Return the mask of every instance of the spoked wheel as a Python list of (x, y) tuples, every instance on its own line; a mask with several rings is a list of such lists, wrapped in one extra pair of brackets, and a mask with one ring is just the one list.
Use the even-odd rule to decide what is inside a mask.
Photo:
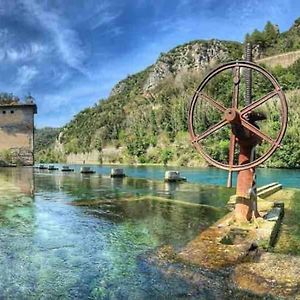
[[(285, 133), (287, 125), (288, 113), (286, 98), (277, 80), (267, 71), (263, 68), (253, 63), (244, 61), (237, 61), (224, 64), (215, 69), (207, 75), (199, 86), (194, 95), (190, 104), (188, 120), (189, 133), (191, 138), (191, 142), (207, 161), (212, 165), (225, 170), (234, 171), (240, 171), (253, 168), (267, 160), (276, 150), (280, 145)], [(240, 108), (240, 97), (241, 69), (249, 69), (260, 74), (272, 87), (271, 91), (248, 105)], [(279, 105), (280, 117), (280, 127), (275, 138), (263, 133), (254, 122), (249, 121), (249, 116), (256, 109), (264, 104), (276, 96), (279, 98), (280, 106)], [(248, 163), (242, 164), (235, 163), (235, 149), (237, 141), (241, 142), (236, 134), (234, 129), (236, 126), (248, 133), (249, 140), (254, 139), (261, 141), (266, 141), (269, 145), (268, 150), (258, 158)], [(231, 126), (229, 146), (228, 163), (221, 162), (216, 160), (205, 150), (204, 141), (210, 136), (226, 126)], [(233, 88), (231, 105), (226, 105), (219, 99), (215, 99), (206, 93), (205, 88), (218, 74), (232, 70), (232, 84)], [(195, 112), (196, 104), (200, 102), (205, 102), (221, 114), (221, 120), (202, 132), (196, 132), (195, 124)]]

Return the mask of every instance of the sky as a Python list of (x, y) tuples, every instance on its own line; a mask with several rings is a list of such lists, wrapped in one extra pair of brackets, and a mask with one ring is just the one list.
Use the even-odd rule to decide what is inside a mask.
[(35, 119), (37, 128), (48, 126), (57, 127), (62, 126), (72, 119), (74, 115), (83, 109), (94, 104), (108, 96), (112, 87), (120, 80), (131, 74), (135, 73), (154, 63), (161, 52), (166, 52), (176, 46), (197, 39), (220, 39), (242, 41), (247, 32), (252, 32), (255, 28), (262, 30), (267, 21), (278, 24), (281, 31), (286, 31), (300, 15), (300, 0), (146, 0), (0, 0), (0, 91), (12, 93), (22, 98), (30, 93), (36, 100), (38, 111)]

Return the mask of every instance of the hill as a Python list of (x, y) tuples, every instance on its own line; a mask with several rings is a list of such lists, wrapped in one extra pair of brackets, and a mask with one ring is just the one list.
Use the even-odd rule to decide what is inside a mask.
[[(168, 161), (177, 159), (170, 147), (175, 141), (179, 143), (176, 147), (184, 147), (185, 151), (193, 156), (193, 152), (189, 145), (186, 145), (186, 135), (187, 127), (186, 120), (187, 104), (204, 72), (222, 61), (229, 61), (239, 58), (242, 54), (242, 44), (235, 42), (212, 40), (210, 41), (196, 41), (174, 48), (170, 52), (161, 54), (156, 63), (139, 73), (129, 76), (114, 87), (108, 99), (99, 101), (94, 107), (88, 108), (79, 113), (72, 121), (63, 128), (60, 140), (66, 154), (75, 153), (90, 152), (96, 149), (99, 153), (99, 160), (103, 162), (142, 163), (164, 163)], [(178, 159), (186, 161), (178, 163), (185, 164), (189, 158), (183, 156)], [(113, 145), (115, 151), (106, 151), (107, 147), (111, 149)]]
[[(130, 76), (118, 83), (112, 90), (108, 99), (101, 99), (92, 107), (87, 108), (79, 113), (67, 124), (63, 127), (56, 148), (61, 150), (68, 160), (71, 156), (73, 161), (82, 162), (86, 153), (93, 162), (97, 161), (107, 163), (151, 163), (185, 165), (204, 165), (203, 159), (189, 145), (187, 134), (187, 105), (196, 88), (207, 71), (219, 63), (243, 58), (243, 45), (237, 42), (214, 40), (207, 41), (199, 40), (179, 46), (166, 53), (162, 53), (153, 65), (138, 73)], [(280, 33), (278, 27), (268, 22), (262, 32), (256, 30), (251, 34), (246, 35), (245, 39), (252, 42), (254, 46), (253, 52), (255, 60), (268, 64), (267, 57), (277, 55), (278, 64), (271, 65), (271, 71), (278, 79), (285, 91), (296, 90), (300, 88), (300, 62), (296, 51), (300, 49), (300, 22), (299, 18), (287, 32)], [(300, 149), (293, 158), (284, 156), (291, 147), (299, 148), (292, 140), (300, 134), (294, 129), (299, 125), (297, 121), (292, 132), (288, 132), (283, 150), (268, 162), (269, 166), (288, 167), (295, 167), (300, 165)], [(223, 77), (216, 85), (215, 89), (226, 93), (227, 81)], [(292, 50), (294, 59), (289, 58), (289, 62), (280, 67), (280, 59), (284, 60), (287, 55), (279, 55)], [(224, 142), (220, 141), (213, 150), (215, 157), (221, 156)], [(299, 105), (295, 107), (295, 114), (300, 116)]]
[(46, 128), (39, 129), (35, 129), (34, 133), (35, 155), (35, 160), (43, 163), (44, 162), (50, 162), (48, 163), (56, 162), (60, 162), (65, 160), (64, 155), (60, 152), (54, 149), (55, 145), (55, 143), (57, 140), (61, 129), (59, 128), (45, 127)]

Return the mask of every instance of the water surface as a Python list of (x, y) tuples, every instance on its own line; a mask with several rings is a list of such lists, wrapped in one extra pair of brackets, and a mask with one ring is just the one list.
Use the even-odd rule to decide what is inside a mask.
[[(188, 182), (193, 183), (206, 184), (210, 184), (222, 186), (226, 186), (228, 172), (226, 171), (211, 167), (212, 168), (198, 168), (176, 167), (150, 166), (128, 166), (124, 165), (120, 166), (108, 165), (90, 165), (97, 173), (109, 176), (111, 168), (116, 167), (124, 168), (126, 174), (131, 177), (155, 180), (162, 180), (164, 177), (165, 170), (179, 170), (183, 176), (187, 178)], [(260, 186), (273, 182), (280, 182), (285, 187), (300, 188), (300, 169), (279, 169), (261, 168), (257, 168), (257, 184)], [(82, 165), (73, 165), (74, 168), (78, 173)], [(233, 183), (236, 184), (236, 174), (233, 175)]]
[[(0, 169), (0, 299), (220, 299), (224, 298), (241, 299), (259, 299), (259, 297), (237, 289), (230, 281), (230, 269), (214, 272), (199, 268), (194, 268), (177, 263), (169, 269), (153, 262), (148, 258), (155, 257), (159, 248), (170, 245), (178, 251), (194, 238), (226, 213), (225, 205), (234, 190), (210, 184), (167, 184), (162, 181), (149, 179), (162, 179), (165, 168), (126, 167), (126, 174), (145, 178), (134, 178), (114, 179), (98, 173), (109, 174), (110, 166), (98, 167), (96, 175), (81, 175), (76, 165), (76, 172), (65, 174), (59, 171), (41, 171), (30, 168), (8, 168)], [(214, 182), (220, 174), (226, 174), (214, 169), (206, 169), (202, 174), (200, 169), (181, 169), (182, 174), (197, 182), (201, 176), (204, 182)]]
[(21, 299), (125, 299), (182, 298), (192, 293), (197, 298), (201, 296), (209, 297), (210, 293), (196, 285), (184, 280), (175, 274), (166, 277), (160, 272), (159, 267), (148, 263), (146, 258), (163, 245), (171, 245), (176, 248), (181, 247), (227, 212), (223, 207), (230, 192), (220, 187), (183, 184), (179, 185), (167, 185), (162, 182), (128, 178), (121, 180), (96, 175), (84, 176), (75, 173), (69, 174), (34, 171), (30, 168), (0, 169), (0, 298)]

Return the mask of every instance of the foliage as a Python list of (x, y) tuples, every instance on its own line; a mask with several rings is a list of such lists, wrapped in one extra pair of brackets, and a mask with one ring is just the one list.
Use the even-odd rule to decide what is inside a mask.
[(35, 155), (35, 161), (42, 163), (54, 163), (65, 162), (65, 155), (62, 151), (58, 150), (55, 149), (55, 143), (58, 138), (60, 130), (60, 128), (55, 128), (48, 127), (40, 129), (35, 129), (34, 143), (35, 145), (34, 149)]
[(256, 29), (250, 34), (245, 35), (245, 42), (250, 42), (255, 45), (259, 45), (260, 49), (262, 52), (262, 56), (268, 56), (272, 55), (286, 52), (300, 49), (300, 22), (298, 18), (294, 23), (292, 27), (286, 32), (280, 33), (277, 25), (272, 24), (270, 21), (265, 25), (264, 30), (260, 31)]
[[(282, 168), (282, 167), (289, 168), (300, 168), (300, 149), (299, 145), (300, 135), (300, 92), (298, 90), (292, 93), (287, 93), (288, 104), (289, 108), (289, 114), (288, 127), (281, 147), (267, 162), (267, 166), (277, 167)], [(275, 125), (270, 122), (269, 126)]]
[(172, 159), (173, 155), (173, 154), (172, 150), (171, 150), (167, 148), (165, 149), (163, 149), (161, 153), (161, 159), (163, 164), (166, 165), (167, 165), (168, 161)]
[(66, 160), (64, 153), (63, 153), (60, 151), (54, 149), (48, 148), (50, 149), (45, 149), (38, 152), (36, 154), (35, 160), (40, 163), (64, 163)]
[(20, 99), (18, 97), (11, 93), (1, 92), (0, 95), (0, 105), (15, 104), (19, 103)]
[[(12, 93), (2, 92), (0, 92), (0, 105), (12, 105), (19, 104), (21, 100), (20, 99), (20, 98)], [(35, 102), (35, 99), (29, 94), (24, 97), (23, 102), (26, 103), (31, 104)]]
[(13, 158), (13, 154), (12, 153), (10, 150), (1, 150), (0, 153), (0, 161), (6, 162), (5, 163), (5, 164), (9, 164), (12, 163)]
[(280, 37), (279, 31), (276, 25), (272, 24), (269, 20), (264, 28), (263, 32), (256, 29), (255, 29), (251, 35), (247, 33), (246, 38), (245, 37), (246, 42), (251, 42), (252, 44), (256, 44), (261, 45), (262, 49), (266, 49), (269, 47), (274, 47), (274, 46), (278, 41)]
[(35, 151), (36, 153), (44, 149), (49, 149), (47, 148), (52, 147), (58, 137), (60, 130), (60, 128), (44, 127), (46, 128), (39, 129), (35, 129), (34, 136)]

